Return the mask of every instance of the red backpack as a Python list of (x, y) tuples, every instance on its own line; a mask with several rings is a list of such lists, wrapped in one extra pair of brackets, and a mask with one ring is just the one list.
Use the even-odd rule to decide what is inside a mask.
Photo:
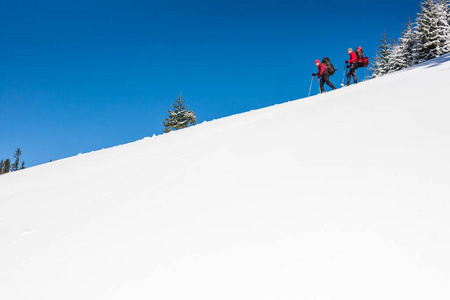
[(357, 47), (356, 50), (357, 59), (357, 63), (358, 67), (367, 67), (369, 64), (369, 59), (368, 57), (364, 57), (362, 47)]

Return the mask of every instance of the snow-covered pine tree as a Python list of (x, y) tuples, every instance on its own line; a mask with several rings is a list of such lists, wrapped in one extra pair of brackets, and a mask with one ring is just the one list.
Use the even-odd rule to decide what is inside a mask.
[(441, 51), (440, 55), (447, 54), (445, 53), (450, 53), (450, 0), (437, 0), (436, 4), (437, 12), (437, 16), (438, 34), (440, 42), (441, 47)]
[(386, 35), (384, 32), (383, 37), (380, 41), (382, 43), (378, 46), (378, 50), (372, 64), (371, 71), (373, 72), (372, 77), (373, 78), (379, 77), (383, 75), (388, 73), (390, 69), (389, 62), (389, 56), (391, 52), (391, 46), (388, 42)]
[(372, 78), (376, 78), (381, 76), (383, 75), (381, 72), (381, 60), (379, 55), (377, 51), (373, 60), (372, 61), (370, 68), (369, 68), (372, 73)]
[(434, 4), (434, 0), (426, 0), (421, 3), (421, 11), (418, 15), (416, 20), (415, 31), (415, 37), (417, 45), (416, 63), (420, 63), (425, 61), (431, 58), (429, 54), (432, 44), (430, 41), (430, 32), (432, 31), (431, 26), (433, 16), (432, 15), (432, 11)]
[(169, 114), (168, 115), (163, 122), (164, 128), (164, 133), (167, 133), (173, 130), (177, 130), (188, 127), (189, 124), (194, 125), (196, 124), (196, 117), (193, 111), (189, 111), (187, 106), (185, 106), (185, 102), (182, 98), (181, 93), (177, 100), (172, 105), (173, 110), (168, 110)]
[(400, 43), (396, 43), (394, 39), (393, 42), (391, 46), (391, 49), (390, 54), (388, 58), (388, 62), (389, 68), (388, 73), (391, 73), (402, 69), (406, 67), (405, 66), (403, 60), (404, 60), (403, 53), (402, 45)]
[(449, 21), (449, 0), (426, 0), (421, 3), (421, 11), (418, 15), (415, 28), (417, 47), (417, 57), (416, 59), (418, 63), (423, 62), (450, 52), (449, 38), (450, 34)]
[(399, 39), (399, 44), (401, 47), (401, 54), (400, 63), (403, 69), (414, 65), (414, 59), (416, 55), (417, 46), (415, 42), (413, 24), (410, 18), (406, 25), (406, 29), (402, 33)]

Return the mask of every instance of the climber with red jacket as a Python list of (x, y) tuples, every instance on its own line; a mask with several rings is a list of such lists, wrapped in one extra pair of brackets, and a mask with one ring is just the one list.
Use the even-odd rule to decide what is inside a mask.
[(328, 71), (327, 66), (323, 63), (322, 63), (318, 60), (316, 60), (315, 63), (318, 67), (318, 73), (314, 73), (311, 75), (316, 76), (317, 76), (320, 78), (319, 83), (321, 93), (325, 93), (324, 84), (325, 83), (334, 90), (336, 89), (334, 85), (330, 82), (329, 78), (330, 74)]
[(357, 78), (356, 71), (358, 67), (357, 58), (357, 56), (355, 52), (354, 53), (352, 48), (348, 48), (348, 50), (347, 51), (350, 56), (350, 60), (344, 62), (347, 64), (347, 68), (349, 68), (348, 74), (347, 75), (347, 79), (346, 86), (349, 86), (350, 84), (351, 76), (353, 76), (353, 81), (355, 85), (357, 82)]

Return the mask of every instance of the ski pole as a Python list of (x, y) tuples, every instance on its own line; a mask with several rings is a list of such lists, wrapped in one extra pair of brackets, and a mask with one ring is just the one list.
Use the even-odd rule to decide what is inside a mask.
[(310, 87), (309, 89), (308, 98), (310, 96), (311, 90), (312, 85), (314, 76), (312, 76), (311, 81)]

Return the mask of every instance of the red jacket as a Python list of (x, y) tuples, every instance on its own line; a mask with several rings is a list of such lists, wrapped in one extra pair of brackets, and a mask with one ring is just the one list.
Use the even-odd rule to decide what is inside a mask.
[(351, 52), (350, 55), (350, 60), (347, 62), (350, 64), (354, 63), (355, 61), (356, 63), (357, 57), (357, 56), (355, 52)]
[(323, 63), (321, 63), (318, 67), (318, 74), (319, 76), (323, 75), (323, 73), (327, 71), (327, 66)]

